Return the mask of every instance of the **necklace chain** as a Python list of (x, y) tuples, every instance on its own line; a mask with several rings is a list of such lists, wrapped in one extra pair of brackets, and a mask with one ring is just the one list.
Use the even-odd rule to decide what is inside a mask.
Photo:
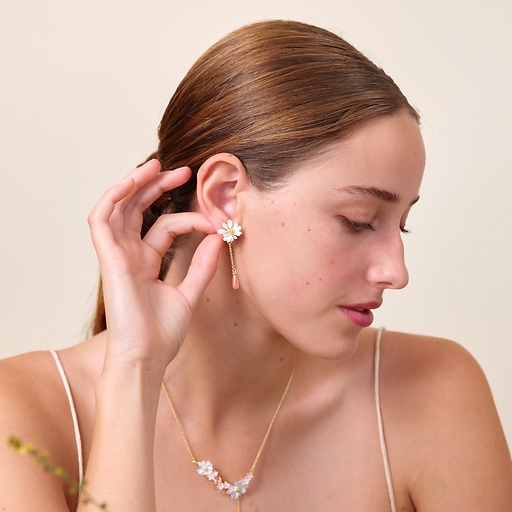
[[(286, 397), (294, 376), (297, 359), (297, 352), (295, 352), (293, 367), (285, 388), (263, 439), (257, 453), (253, 463), (245, 478), (247, 482), (246, 487), (252, 478), (254, 471), (276, 420), (278, 414)], [(164, 382), (162, 380), (162, 388), (168, 402), (174, 418), (191, 460), (193, 464), (201, 466), (206, 463), (203, 461), (200, 463), (196, 460), (191, 449), (182, 426), (179, 420), (171, 399), (167, 388)], [(240, 497), (245, 491), (245, 487), (243, 492), (238, 494), (237, 500), (237, 512), (240, 512)], [(225, 484), (223, 485), (229, 485), (226, 480), (219, 477)], [(209, 461), (205, 461), (210, 465)], [(221, 487), (216, 488), (221, 489)]]

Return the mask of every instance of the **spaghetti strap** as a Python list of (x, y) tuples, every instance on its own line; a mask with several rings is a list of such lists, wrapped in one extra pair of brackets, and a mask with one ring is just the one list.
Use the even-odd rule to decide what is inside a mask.
[(380, 328), (377, 332), (376, 336), (375, 347), (374, 372), (375, 399), (376, 405), (380, 444), (383, 460), (386, 479), (390, 503), (392, 512), (397, 512), (391, 473), (389, 464), (387, 448), (385, 440), (383, 424), (380, 403), (379, 375), (380, 357), (380, 344), (382, 333), (385, 328)]
[(50, 352), (54, 359), (63, 383), (69, 403), (73, 424), (76, 442), (78, 458), (79, 480), (79, 484), (82, 484), (84, 475), (82, 445), (81, 436), (74, 402), (69, 383), (62, 364), (56, 351), (50, 349)]

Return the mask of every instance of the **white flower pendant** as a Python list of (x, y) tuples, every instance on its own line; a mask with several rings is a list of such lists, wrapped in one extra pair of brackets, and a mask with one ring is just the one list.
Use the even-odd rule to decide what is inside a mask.
[(238, 223), (228, 219), (227, 223), (223, 223), (222, 225), (224, 229), (219, 229), (218, 234), (222, 235), (224, 242), (231, 243), (235, 240), (242, 235), (241, 227)]
[(198, 462), (199, 469), (197, 469), (198, 474), (205, 476), (210, 480), (221, 493), (229, 495), (232, 499), (239, 499), (246, 491), (249, 484), (253, 477), (252, 472), (247, 473), (244, 478), (232, 484), (219, 475), (218, 471), (213, 466), (211, 462), (208, 460)]

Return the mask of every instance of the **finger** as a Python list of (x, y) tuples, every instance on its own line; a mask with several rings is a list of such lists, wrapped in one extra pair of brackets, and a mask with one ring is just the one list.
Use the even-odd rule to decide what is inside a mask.
[(131, 236), (140, 236), (140, 232), (143, 212), (146, 209), (165, 192), (183, 185), (191, 177), (191, 170), (187, 166), (170, 171), (162, 172), (141, 188), (129, 199), (124, 208), (124, 230), (126, 235)]
[(223, 239), (216, 234), (210, 234), (199, 245), (194, 255), (186, 277), (183, 281), (177, 288), (182, 294), (193, 309), (196, 306), (201, 296), (216, 272), (219, 255), (223, 244)]
[(152, 159), (129, 173), (121, 182), (132, 179), (135, 184), (130, 194), (117, 203), (110, 220), (112, 228), (116, 233), (121, 233), (124, 226), (124, 219), (123, 215), (125, 206), (129, 203), (131, 199), (138, 191), (159, 174), (161, 167), (160, 163), (157, 159)]
[(126, 175), (123, 181), (132, 178), (138, 186), (142, 186), (150, 180), (160, 172), (161, 168), (160, 162), (156, 159), (152, 159), (140, 166), (135, 168)]
[(162, 258), (171, 245), (176, 236), (194, 231), (199, 231), (204, 233), (211, 234), (215, 232), (215, 230), (203, 214), (195, 212), (186, 212), (182, 213), (161, 215), (150, 229), (144, 238), (144, 242), (158, 253)]
[(100, 199), (91, 212), (88, 217), (88, 221), (94, 246), (97, 250), (110, 248), (115, 243), (115, 237), (110, 224), (110, 219), (115, 209), (117, 204), (125, 198), (130, 195), (135, 186), (135, 182), (130, 178), (125, 178), (124, 180), (107, 190)]

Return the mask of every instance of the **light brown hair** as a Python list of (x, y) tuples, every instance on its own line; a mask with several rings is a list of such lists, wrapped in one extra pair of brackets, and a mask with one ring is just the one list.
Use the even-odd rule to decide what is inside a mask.
[[(147, 159), (156, 158), (161, 162), (163, 171), (187, 165), (193, 170), (193, 176), (186, 184), (164, 195), (145, 211), (142, 232), (142, 237), (161, 214), (192, 210), (195, 198), (196, 174), (203, 162), (213, 155), (223, 152), (235, 154), (243, 163), (253, 186), (263, 190), (284, 184), (298, 163), (304, 162), (330, 143), (348, 136), (362, 124), (379, 116), (405, 111), (418, 121), (420, 117), (390, 77), (354, 47), (335, 34), (317, 27), (293, 21), (276, 20), (251, 24), (229, 34), (209, 49), (193, 66), (178, 87), (164, 114), (158, 130), (159, 144), (157, 151)], [(106, 328), (101, 282), (97, 309), (91, 332), (95, 334)], [(160, 278), (165, 276), (179, 241), (178, 239), (163, 259)]]

